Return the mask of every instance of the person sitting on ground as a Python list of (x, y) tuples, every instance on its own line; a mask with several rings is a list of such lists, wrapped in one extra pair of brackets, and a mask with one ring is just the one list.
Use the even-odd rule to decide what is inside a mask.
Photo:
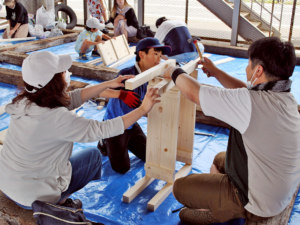
[(3, 35), (4, 40), (5, 39), (10, 38), (24, 38), (28, 36), (28, 32), (29, 28), (28, 23), (28, 15), (27, 11), (23, 5), (15, 0), (4, 0), (4, 3), (3, 3), (6, 7), (7, 16), (6, 17), (9, 23), (9, 28), (7, 28)]
[(167, 56), (171, 56), (178, 55), (183, 53), (192, 52), (197, 52), (197, 50), (193, 42), (192, 37), (188, 29), (186, 24), (184, 22), (175, 20), (169, 20), (165, 18), (167, 17), (162, 17), (158, 19), (157, 19), (156, 23), (157, 31), (154, 37), (158, 39), (163, 44), (171, 46), (172, 50), (172, 52)]
[(126, 0), (114, 0), (113, 8), (112, 9), (109, 22), (112, 22), (114, 25), (114, 37), (124, 34), (127, 40), (128, 38), (129, 37), (134, 37), (136, 36), (138, 27), (139, 27), (137, 18), (133, 8), (128, 4)]
[(100, 151), (96, 148), (84, 149), (72, 152), (74, 142), (93, 142), (100, 139), (116, 136), (121, 134), (141, 117), (150, 111), (158, 96), (157, 89), (149, 89), (140, 107), (128, 113), (114, 119), (101, 122), (83, 117), (79, 117), (71, 111), (90, 99), (96, 97), (102, 92), (110, 88), (124, 87), (123, 81), (134, 76), (120, 76), (115, 79), (92, 86), (67, 92), (67, 88), (70, 78), (66, 71), (72, 66), (72, 58), (68, 55), (59, 56), (47, 51), (31, 53), (23, 62), (22, 69), (22, 76), (24, 83), (22, 90), (6, 107), (6, 112), (11, 115), (10, 123), (3, 148), (0, 152), (0, 190), (7, 196), (25, 209), (30, 209), (32, 204), (36, 200), (77, 208), (81, 208), (82, 204), (80, 200), (73, 201), (67, 197), (82, 188), (91, 181), (100, 179), (102, 163)]
[[(128, 148), (132, 153), (143, 161), (145, 161), (146, 149), (146, 137), (138, 123), (135, 123), (127, 129), (123, 134), (110, 138), (99, 141), (98, 146), (103, 155), (108, 155), (113, 170), (120, 173), (126, 173), (130, 168), (130, 162)], [(161, 59), (161, 55), (169, 53), (171, 51), (170, 47), (161, 45), (157, 39), (153, 38), (146, 38), (140, 41), (139, 41), (136, 47), (136, 65), (123, 69), (119, 73), (119, 75), (128, 74), (137, 75), (159, 64)], [(123, 115), (132, 111), (138, 104), (139, 99), (130, 98), (136, 103), (131, 106), (127, 104), (120, 98), (113, 98), (109, 100), (104, 118), (104, 120), (109, 120)], [(133, 92), (141, 101), (144, 97), (147, 89), (147, 82), (133, 90)], [(122, 89), (120, 95), (128, 95), (127, 91)], [(129, 95), (132, 95), (131, 91)]]
[(218, 173), (225, 174), (225, 159), (226, 153), (224, 150), (223, 152), (219, 152), (215, 157), (211, 166), (210, 171), (211, 174)]
[(186, 207), (178, 214), (184, 223), (207, 224), (227, 221), (236, 218), (244, 218), (250, 222), (264, 220), (279, 214), (288, 206), (300, 182), (300, 115), (298, 111), (298, 103), (291, 92), (291, 77), (295, 68), (296, 60), (295, 50), (292, 44), (288, 42), (283, 42), (277, 37), (261, 38), (252, 43), (248, 50), (249, 56), (248, 65), (246, 69), (247, 84), (229, 75), (215, 66), (208, 58), (204, 57), (203, 70), (207, 75), (215, 77), (225, 88), (221, 88), (202, 85), (188, 75), (181, 69), (172, 68), (172, 79), (183, 95), (201, 107), (205, 115), (214, 117), (225, 122), (231, 126), (226, 154), (225, 167), (225, 174), (193, 174), (176, 180), (173, 187), (173, 193), (176, 199)]
[[(79, 35), (76, 41), (75, 48), (76, 52), (80, 53), (79, 54), (79, 58), (82, 60), (86, 60), (88, 59), (86, 55), (87, 54), (91, 52), (93, 56), (100, 56), (97, 49), (97, 44), (104, 43), (103, 39), (101, 38), (105, 36), (104, 35), (100, 30), (105, 26), (99, 22), (96, 18), (91, 18), (87, 20), (85, 28)], [(110, 37), (106, 35), (106, 39), (110, 39)]]

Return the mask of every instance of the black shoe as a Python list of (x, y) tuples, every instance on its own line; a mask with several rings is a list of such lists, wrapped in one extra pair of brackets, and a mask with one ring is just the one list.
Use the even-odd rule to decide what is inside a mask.
[(93, 51), (92, 52), (92, 56), (100, 57), (102, 56), (98, 53), (99, 52), (95, 50)]
[(79, 59), (82, 60), (88, 60), (88, 59), (85, 53), (79, 53)]
[(66, 199), (66, 201), (62, 204), (60, 205), (63, 206), (77, 209), (81, 209), (82, 208), (82, 204), (81, 200), (77, 199), (73, 200), (70, 198)]
[(104, 140), (102, 140), (98, 142), (97, 147), (100, 151), (103, 156), (107, 156), (108, 155), (106, 146)]
[(109, 30), (107, 28), (103, 28), (105, 29), (101, 30), (102, 33), (107, 34), (109, 33)]

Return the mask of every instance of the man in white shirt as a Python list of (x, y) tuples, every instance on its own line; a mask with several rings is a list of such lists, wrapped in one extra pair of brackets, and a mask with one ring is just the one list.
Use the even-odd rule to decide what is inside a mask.
[(222, 120), (232, 126), (230, 132), (225, 162), (225, 174), (193, 174), (175, 181), (173, 191), (175, 198), (185, 206), (178, 215), (184, 223), (210, 224), (216, 222), (223, 222), (236, 218), (246, 218), (246, 220), (257, 221), (269, 218), (282, 212), (288, 205), (300, 181), (300, 118), (296, 100), (290, 92), (291, 82), (290, 78), (293, 73), (296, 62), (295, 50), (292, 44), (287, 42), (282, 42), (277, 38), (264, 38), (254, 42), (249, 49), (249, 63), (246, 69), (247, 79), (247, 85), (243, 82), (232, 77), (219, 69), (206, 57), (203, 61), (203, 71), (209, 76), (214, 76), (225, 88), (210, 87), (202, 85), (188, 75), (179, 67), (172, 72), (172, 79), (183, 94), (201, 107), (204, 114)]

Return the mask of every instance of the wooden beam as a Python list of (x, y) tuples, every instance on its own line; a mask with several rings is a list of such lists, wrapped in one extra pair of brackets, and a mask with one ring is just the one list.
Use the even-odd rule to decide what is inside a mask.
[(175, 66), (176, 60), (170, 59), (166, 61), (141, 73), (133, 78), (125, 81), (125, 88), (129, 90), (132, 90), (149, 81), (158, 76), (159, 76), (163, 75), (165, 71), (168, 66)]
[(78, 33), (71, 33), (69, 34), (63, 35), (61, 36), (43, 39), (29, 42), (23, 43), (18, 44), (10, 46), (0, 46), (0, 52), (7, 51), (7, 50), (19, 52), (26, 52), (35, 51), (55, 46), (60, 45), (67, 43), (76, 41), (77, 39)]
[(141, 179), (132, 187), (123, 194), (122, 202), (129, 203), (139, 194), (156, 179), (146, 176)]
[(34, 40), (37, 38), (35, 37), (26, 37), (24, 38), (14, 38), (4, 39), (0, 39), (0, 43), (3, 42), (10, 42), (25, 41)]
[[(98, 80), (110, 80), (114, 78), (115, 78), (118, 73), (119, 70), (113, 68), (109, 68), (104, 66), (98, 66), (87, 63), (75, 62), (74, 60), (69, 71), (73, 74), (80, 77)], [(21, 52), (18, 52), (10, 51), (0, 52), (0, 61), (16, 65), (21, 66), (23, 61), (23, 60), (29, 55)]]
[[(21, 71), (12, 70), (10, 69), (0, 68), (0, 82), (5, 83), (6, 83), (18, 86), (22, 84), (22, 75)], [(69, 90), (73, 90), (78, 88), (82, 88), (88, 85), (89, 84), (77, 81), (71, 81), (71, 83), (69, 89)]]
[[(149, 201), (147, 205), (147, 209), (150, 211), (155, 211), (158, 207), (169, 195), (172, 191), (173, 185), (173, 183), (167, 183), (153, 198)], [(188, 175), (192, 168), (192, 166), (190, 165), (185, 165), (176, 173), (175, 177), (175, 181), (177, 179), (185, 176)]]
[(108, 66), (111, 68), (116, 68), (124, 63), (128, 61), (134, 57), (136, 56), (134, 55), (130, 54), (132, 55), (125, 56), (125, 57), (110, 65)]

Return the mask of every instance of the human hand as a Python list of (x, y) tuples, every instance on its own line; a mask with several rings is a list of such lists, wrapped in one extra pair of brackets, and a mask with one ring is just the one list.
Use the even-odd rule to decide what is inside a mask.
[(214, 76), (216, 73), (216, 72), (218, 69), (211, 60), (206, 57), (203, 57), (203, 59), (199, 61), (200, 62), (198, 63), (203, 65), (202, 69), (203, 71), (207, 76), (208, 77)]
[(141, 105), (140, 96), (136, 93), (132, 91), (130, 91), (120, 90), (120, 94), (119, 99), (121, 100), (127, 105), (131, 108), (136, 108), (140, 106)]
[(175, 69), (179, 68), (177, 66), (173, 66), (169, 65), (165, 71), (164, 75), (162, 76), (166, 79), (171, 79), (172, 77), (172, 75), (175, 70)]
[(109, 82), (109, 87), (112, 88), (124, 87), (125, 86), (123, 81), (128, 79), (136, 77), (133, 75), (121, 75), (116, 78), (107, 82)]
[(140, 107), (144, 112), (146, 114), (152, 109), (153, 105), (159, 102), (160, 102), (160, 100), (156, 99), (160, 97), (158, 93), (158, 89), (156, 88), (148, 88), (147, 92), (142, 103)]
[(9, 35), (9, 37), (12, 37), (15, 32), (14, 30), (10, 30)]

